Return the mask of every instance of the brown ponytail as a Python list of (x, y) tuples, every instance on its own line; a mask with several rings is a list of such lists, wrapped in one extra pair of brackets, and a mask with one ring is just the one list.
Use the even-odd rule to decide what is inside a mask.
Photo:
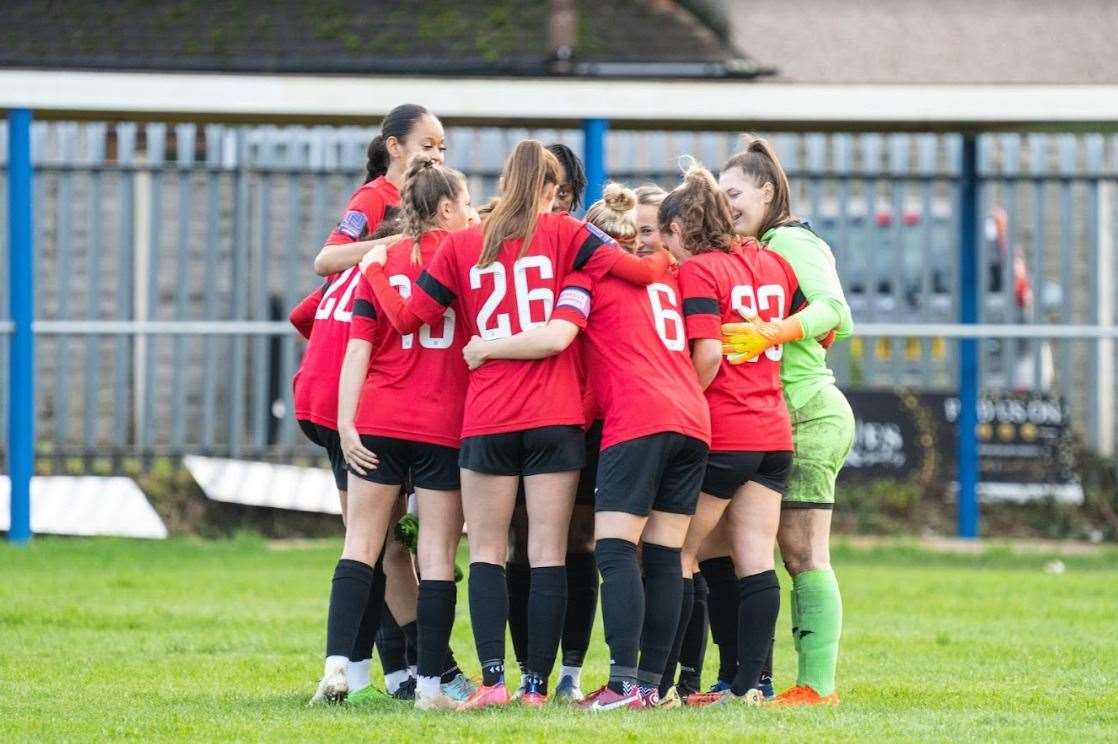
[(744, 175), (752, 180), (757, 188), (763, 187), (765, 183), (772, 183), (774, 192), (772, 200), (769, 204), (756, 237), (758, 239), (772, 228), (796, 220), (790, 208), (790, 184), (773, 148), (767, 140), (747, 134), (743, 138), (745, 146), (744, 150), (731, 156), (721, 168), (722, 172), (735, 168), (741, 169)]
[(519, 142), (505, 164), (502, 174), (503, 190), (499, 201), (483, 224), (484, 245), (477, 266), (484, 267), (494, 263), (504, 240), (519, 238), (523, 241), (522, 252), (527, 250), (538, 219), (541, 196), (546, 185), (559, 183), (559, 164), (555, 156), (544, 148), (541, 142), (534, 140), (524, 140)]
[(487, 220), (496, 207), (500, 200), (498, 196), (495, 196), (490, 198), (487, 203), (477, 208), (479, 218), (483, 221)]
[(464, 187), (464, 176), (459, 172), (441, 165), (435, 158), (420, 152), (409, 161), (401, 193), (401, 204), (403, 219), (403, 233), (413, 239), (412, 262), (417, 265), (421, 262), (420, 241), (422, 235), (437, 226), (438, 208), (443, 197), (452, 201), (459, 197)]
[(711, 250), (729, 251), (734, 238), (732, 211), (725, 195), (719, 190), (716, 182), (710, 171), (697, 164), (692, 164), (685, 173), (684, 182), (666, 195), (661, 203), (658, 212), (658, 225), (661, 232), (668, 233), (672, 222), (677, 221), (682, 229), (683, 247), (691, 253), (698, 253)]

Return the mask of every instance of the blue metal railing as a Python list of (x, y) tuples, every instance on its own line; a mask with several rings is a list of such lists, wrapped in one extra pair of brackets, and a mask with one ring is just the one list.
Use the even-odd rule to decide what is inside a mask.
[(9, 430), (10, 516), (9, 539), (17, 544), (27, 542), (31, 536), (30, 487), (34, 464), (35, 434), (35, 349), (32, 325), (34, 318), (34, 291), (32, 210), (31, 111), (24, 109), (11, 110), (8, 117), (9, 281), (10, 314), (12, 325), (8, 398), (9, 402)]
[[(10, 155), (4, 181), (35, 195), (34, 233), (39, 285), (31, 300), (31, 283), (9, 276), (12, 327), (0, 320), (0, 363), (7, 353), (13, 365), (0, 370), (0, 421), (7, 421), (11, 473), (30, 422), (40, 422), (39, 454), (85, 457), (194, 453), (284, 460), (313, 454), (291, 421), (290, 381), (302, 349), (281, 313), (316, 284), (307, 266), (359, 177), (368, 129), (354, 128), (28, 122), (26, 141), (35, 156), (27, 171)], [(901, 385), (961, 392), (966, 401), (980, 388), (1016, 386), (1015, 373), (1032, 366), (1032, 386), (1059, 386), (1089, 442), (1103, 426), (1100, 392), (1108, 382), (1092, 376), (1095, 360), (1112, 341), (1091, 331), (1114, 322), (1089, 314), (1104, 286), (1090, 272), (1095, 249), (1116, 232), (1099, 215), (1117, 212), (1118, 139), (1092, 135), (957, 135), (779, 134), (772, 136), (792, 181), (794, 206), (832, 244), (861, 335), (828, 355), (842, 384)], [(451, 164), (467, 173), (476, 202), (494, 192), (502, 158), (520, 136), (563, 142), (584, 153), (592, 201), (608, 175), (633, 185), (652, 180), (669, 187), (678, 181), (678, 154), (689, 152), (714, 169), (736, 148), (736, 137), (723, 133), (611, 131), (606, 121), (594, 120), (580, 130), (458, 129), (449, 131)], [(13, 392), (26, 354), (17, 329), (33, 330), (39, 384), (34, 398)], [(1015, 304), (1014, 260), (1024, 255), (1036, 298), (1029, 310)], [(16, 188), (8, 188), (11, 260), (33, 255), (17, 241)], [(998, 209), (1005, 211), (1009, 237), (993, 240), (981, 229)], [(964, 497), (972, 443), (959, 441)], [(13, 116), (0, 138), (19, 144)], [(975, 514), (976, 502), (960, 498), (960, 513)], [(951, 325), (956, 322), (982, 329), (977, 338)], [(43, 318), (25, 326), (16, 308)], [(979, 526), (960, 520), (961, 532), (974, 534)], [(1043, 325), (1021, 334), (1019, 323)], [(1054, 286), (1064, 297), (1045, 297)]]

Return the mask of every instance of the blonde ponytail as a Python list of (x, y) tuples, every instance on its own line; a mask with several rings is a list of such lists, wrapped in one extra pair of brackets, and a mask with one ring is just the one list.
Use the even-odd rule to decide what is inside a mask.
[(637, 194), (632, 190), (618, 183), (612, 182), (605, 186), (602, 198), (590, 206), (585, 215), (585, 220), (604, 231), (623, 245), (630, 247), (634, 244), (637, 234), (637, 229), (635, 209), (638, 202)]

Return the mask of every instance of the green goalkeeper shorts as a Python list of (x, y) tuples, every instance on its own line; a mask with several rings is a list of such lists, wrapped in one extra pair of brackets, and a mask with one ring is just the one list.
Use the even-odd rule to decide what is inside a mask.
[(783, 498), (783, 508), (833, 508), (836, 479), (853, 445), (855, 426), (853, 413), (844, 395), (833, 385), (827, 385), (799, 409), (790, 409), (794, 446), (794, 456), (791, 474)]

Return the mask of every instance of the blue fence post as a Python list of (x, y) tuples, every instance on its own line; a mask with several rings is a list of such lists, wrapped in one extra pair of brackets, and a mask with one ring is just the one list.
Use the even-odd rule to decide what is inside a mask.
[[(959, 394), (958, 437), (957, 448), (959, 492), (957, 504), (958, 536), (964, 538), (977, 538), (979, 533), (979, 504), (977, 491), (979, 463), (977, 435), (977, 414), (979, 390), (978, 341), (974, 338), (960, 339), (959, 360)], [(976, 324), (979, 318), (980, 280), (977, 239), (978, 199), (977, 144), (976, 134), (963, 134), (960, 166), (958, 255), (959, 265), (960, 297), (959, 320), (965, 324)]]
[(9, 429), (10, 519), (9, 540), (14, 543), (27, 543), (31, 537), (30, 512), (30, 486), (34, 463), (34, 341), (32, 326), (34, 311), (32, 224), (31, 110), (11, 109), (8, 116), (9, 136), (8, 170), (9, 224), (10, 314), (14, 327), (10, 347)]
[(606, 143), (606, 136), (608, 129), (608, 121), (604, 119), (585, 119), (583, 123), (584, 145), (584, 164), (587, 182), (584, 204), (588, 205), (598, 200), (601, 196), (606, 180), (606, 165), (605, 161)]

